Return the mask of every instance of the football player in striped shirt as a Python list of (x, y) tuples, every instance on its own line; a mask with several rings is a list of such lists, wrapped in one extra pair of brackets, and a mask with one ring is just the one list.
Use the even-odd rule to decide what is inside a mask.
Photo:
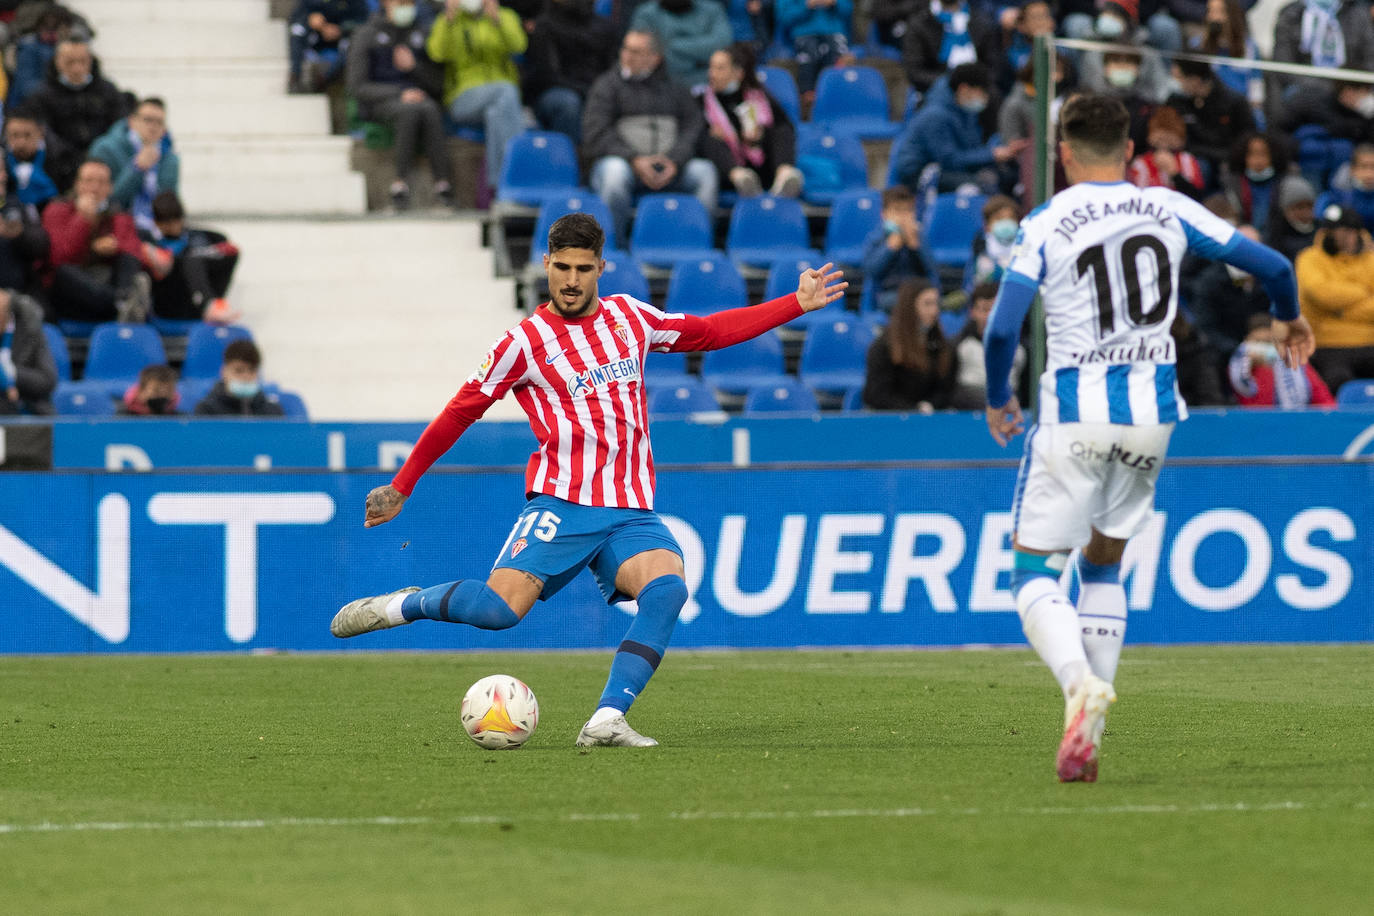
[(666, 312), (624, 295), (598, 297), (604, 232), (593, 217), (580, 213), (562, 217), (551, 226), (544, 263), (552, 298), (498, 340), (482, 365), (427, 428), (391, 484), (374, 489), (367, 498), (365, 525), (370, 528), (395, 518), (420, 477), (497, 399), (512, 393), (528, 416), (539, 446), (526, 467), (527, 500), (487, 579), (467, 578), (422, 589), (413, 587), (348, 603), (334, 618), (330, 629), (338, 638), (405, 624), (424, 618), (495, 630), (515, 626), (537, 601), (552, 597), (583, 569), (589, 567), (608, 603), (636, 599), (639, 609), (616, 653), (598, 706), (576, 740), (578, 745), (656, 746), (657, 742), (630, 728), (624, 716), (657, 668), (688, 595), (679, 545), (653, 509), (655, 480), (642, 367), (649, 352), (691, 352), (722, 348), (754, 337), (840, 298), (848, 285), (830, 264), (801, 272), (797, 292), (772, 301), (701, 317)]
[[(1179, 266), (1187, 251), (1235, 265), (1259, 278), (1272, 302), (1274, 340), (1288, 366), (1303, 364), (1315, 346), (1311, 330), (1299, 313), (1293, 270), (1284, 256), (1251, 240), (1186, 196), (1165, 188), (1139, 188), (1124, 179), (1132, 152), (1127, 111), (1117, 99), (1082, 93), (1069, 98), (1061, 110), (1059, 152), (1071, 185), (1023, 219), (986, 333), (987, 420), (992, 436), (1001, 445), (1023, 428), (1022, 413), (1007, 381), (1023, 320), (1038, 290), (1044, 306), (1048, 361), (1039, 382), (1038, 416), (1028, 435), (1014, 495), (1014, 563), (1012, 587), (1026, 637), (1059, 682), (1066, 701), (1065, 730), (1055, 763), (1060, 781), (1095, 781), (1107, 707), (1116, 699), (1113, 683), (1126, 626), (1126, 599), (1119, 575), (1125, 543), (1150, 520), (1156, 483), (1174, 424), (1187, 416), (1175, 377), (1175, 346), (1169, 331), (1176, 314)], [(1081, 587), (1076, 609), (1059, 587), (1059, 579), (1072, 549), (1081, 548), (1078, 571)]]

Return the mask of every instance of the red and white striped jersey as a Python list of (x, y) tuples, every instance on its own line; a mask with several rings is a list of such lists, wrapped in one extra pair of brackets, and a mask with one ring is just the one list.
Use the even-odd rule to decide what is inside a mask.
[(526, 492), (544, 494), (587, 506), (652, 509), (655, 481), (642, 370), (648, 352), (713, 350), (752, 337), (801, 314), (795, 296), (703, 317), (667, 313), (627, 296), (601, 297), (598, 312), (581, 319), (566, 319), (544, 305), (510, 330), (492, 347), (480, 369), (463, 385), (443, 413), (430, 425), (392, 484), (407, 496), (422, 473), (494, 402), (511, 392), (527, 415), (539, 445), (526, 466)]

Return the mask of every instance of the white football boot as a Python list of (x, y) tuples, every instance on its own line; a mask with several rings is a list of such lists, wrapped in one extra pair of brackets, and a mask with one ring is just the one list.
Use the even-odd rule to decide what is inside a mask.
[(1065, 731), (1058, 751), (1056, 765), (1060, 782), (1096, 782), (1099, 751), (1108, 709), (1117, 698), (1111, 684), (1090, 673), (1066, 702)]
[(373, 631), (401, 625), (390, 620), (386, 612), (389, 602), (398, 595), (406, 595), (420, 591), (420, 587), (408, 587), (384, 595), (367, 597), (348, 603), (336, 614), (330, 625), (330, 630), (333, 635), (340, 638), (346, 638)]
[(656, 740), (639, 733), (628, 724), (624, 715), (613, 717), (594, 726), (589, 721), (582, 729), (576, 741), (576, 746), (585, 747), (600, 746), (639, 747), (654, 747), (660, 745)]

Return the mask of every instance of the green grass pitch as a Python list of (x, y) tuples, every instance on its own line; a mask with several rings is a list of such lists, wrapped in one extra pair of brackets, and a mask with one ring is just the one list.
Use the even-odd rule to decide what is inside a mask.
[[(576, 749), (572, 743), (604, 680), (607, 654), (393, 654), (172, 657), (11, 658), (0, 660), (0, 907), (7, 913), (300, 913), (579, 912), (1102, 914), (1107, 913), (1349, 913), (1374, 911), (1374, 646), (1127, 648), (1097, 785), (1059, 785), (1052, 772), (1062, 707), (1052, 680), (1028, 651), (671, 652), (631, 719), (664, 744), (656, 750)], [(457, 721), (457, 703), (472, 680), (498, 671), (526, 679), (542, 702), (539, 732), (518, 751), (485, 752), (466, 740)]]

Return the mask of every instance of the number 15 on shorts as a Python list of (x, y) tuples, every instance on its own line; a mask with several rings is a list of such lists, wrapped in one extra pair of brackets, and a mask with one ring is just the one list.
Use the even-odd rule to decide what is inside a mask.
[(502, 550), (502, 556), (509, 550), (510, 557), (514, 558), (526, 548), (530, 535), (546, 543), (553, 541), (557, 533), (557, 527), (562, 521), (560, 517), (548, 510), (534, 510), (521, 515), (517, 520)]

